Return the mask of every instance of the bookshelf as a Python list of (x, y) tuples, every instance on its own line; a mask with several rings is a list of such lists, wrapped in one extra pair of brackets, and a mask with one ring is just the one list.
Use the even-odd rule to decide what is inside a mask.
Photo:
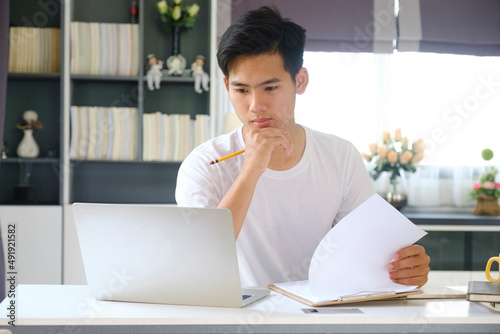
[[(8, 156), (0, 166), (0, 205), (17, 204), (13, 194), (24, 164), (31, 165), (30, 184), (34, 187), (36, 199), (34, 205), (61, 205), (81, 201), (95, 202), (174, 203), (175, 178), (180, 161), (143, 161), (143, 131), (142, 114), (160, 111), (167, 114), (188, 114), (193, 120), (198, 114), (210, 115), (210, 93), (196, 94), (193, 89), (194, 79), (189, 76), (163, 76), (159, 90), (149, 91), (146, 87), (146, 55), (153, 53), (164, 62), (171, 52), (171, 35), (163, 30), (157, 15), (156, 0), (137, 0), (139, 12), (137, 23), (139, 40), (137, 49), (138, 61), (136, 73), (132, 75), (72, 74), (71, 26), (75, 22), (124, 25), (131, 23), (130, 7), (132, 0), (70, 0), (54, 3), (45, 3), (34, 0), (21, 2), (10, 1), (10, 24), (17, 27), (59, 28), (61, 36), (61, 67), (57, 73), (9, 73), (4, 140), (8, 149)], [(138, 109), (137, 158), (132, 161), (120, 160), (107, 161), (73, 159), (70, 155), (71, 135), (71, 106), (129, 107)], [(211, 37), (211, 0), (183, 0), (183, 5), (198, 4), (200, 9), (194, 28), (181, 32), (181, 51), (187, 62), (187, 68), (199, 54), (206, 56), (205, 71), (210, 71)], [(24, 133), (15, 127), (22, 119), (22, 112), (31, 109), (37, 111), (45, 128), (33, 132), (40, 149), (40, 155), (37, 159), (24, 160), (16, 156), (16, 148)], [(148, 179), (141, 176), (145, 168), (149, 174)], [(117, 189), (131, 189), (123, 193), (117, 194)], [(145, 191), (136, 192), (137, 184)]]
[[(61, 28), (61, 13), (56, 7), (41, 5), (33, 0), (23, 2), (10, 1), (10, 15), (11, 39), (23, 51), (10, 59), (17, 61), (26, 60), (27, 50), (31, 48), (30, 54), (41, 53), (39, 48), (41, 44), (37, 44), (37, 40), (42, 40), (49, 44), (54, 43), (54, 48), (41, 48), (48, 54), (42, 55), (37, 59), (47, 59), (50, 51), (56, 62), (52, 69), (43, 73), (34, 73), (41, 69), (33, 64), (38, 60), (32, 58), (26, 63), (31, 64), (28, 73), (24, 73), (12, 62), (9, 66), (7, 89), (6, 111), (3, 143), (6, 147), (7, 159), (1, 159), (0, 172), (0, 205), (15, 205), (19, 204), (42, 205), (62, 205), (62, 185), (60, 181), (60, 167), (62, 146), (61, 135), (62, 96), (60, 60), (61, 41), (59, 32)], [(38, 158), (30, 159), (17, 158), (16, 149), (23, 136), (23, 132), (15, 126), (23, 121), (22, 115), (25, 110), (35, 110), (44, 126), (42, 130), (34, 129), (34, 136), (40, 148), (40, 154)], [(21, 183), (21, 179), (26, 177), (25, 170), (29, 173), (29, 183), (35, 190), (35, 198), (27, 203), (25, 199), (15, 195), (15, 188)], [(54, 41), (50, 39), (34, 38), (33, 31), (55, 32)]]
[[(146, 58), (148, 54), (154, 54), (161, 60), (165, 61), (170, 54), (171, 36), (162, 29), (157, 13), (156, 0), (138, 0), (139, 10), (139, 72), (132, 76), (121, 76), (70, 74), (70, 79), (69, 106), (133, 107), (139, 110), (138, 129), (138, 158), (131, 161), (123, 160), (82, 160), (68, 159), (69, 169), (68, 191), (65, 203), (81, 202), (162, 203), (175, 203), (174, 190), (179, 161), (145, 161), (143, 149), (143, 131), (142, 114), (160, 111), (167, 114), (188, 114), (193, 120), (197, 114), (210, 115), (210, 93), (196, 94), (193, 89), (194, 81), (192, 77), (183, 77), (163, 76), (159, 90), (148, 91), (146, 81)], [(97, 22), (115, 24), (130, 23), (129, 5), (131, 1), (115, 0), (103, 2), (96, 0), (86, 1), (76, 0), (71, 2), (69, 23), (74, 22)], [(210, 12), (211, 2), (207, 0), (182, 0), (185, 6), (196, 2), (201, 8), (194, 28), (181, 33), (181, 52), (189, 65), (199, 53), (206, 56), (205, 71), (210, 69)]]

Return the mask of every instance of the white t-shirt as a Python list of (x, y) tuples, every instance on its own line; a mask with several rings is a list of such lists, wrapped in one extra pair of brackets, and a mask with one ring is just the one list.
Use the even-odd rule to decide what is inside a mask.
[[(322, 133), (304, 127), (306, 135), (306, 144), (303, 156), (299, 163), (289, 170), (279, 171), (267, 169), (258, 181), (249, 210), (236, 243), (242, 286), (266, 286), (272, 283), (307, 279), (310, 260), (317, 246), (326, 233), (342, 218), (373, 194), (373, 185), (359, 153), (351, 143), (336, 136)], [(185, 159), (180, 168), (177, 181), (176, 199), (178, 206), (216, 207), (237, 176), (244, 160), (244, 153), (210, 166), (210, 161), (245, 148), (241, 127), (228, 134), (217, 137), (199, 146)]]

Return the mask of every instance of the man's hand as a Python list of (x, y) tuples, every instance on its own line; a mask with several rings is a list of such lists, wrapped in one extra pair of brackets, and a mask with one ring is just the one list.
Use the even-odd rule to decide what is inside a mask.
[(253, 129), (246, 132), (245, 141), (246, 146), (245, 149), (245, 160), (242, 169), (249, 169), (257, 173), (260, 175), (265, 172), (271, 160), (271, 156), (275, 149), (281, 147), (285, 155), (290, 155), (293, 149), (293, 145), (290, 141), (289, 136), (289, 132), (280, 129), (268, 127), (269, 128)]
[(396, 283), (406, 285), (415, 285), (419, 287), (423, 286), (428, 281), (428, 274), (430, 270), (429, 266), (430, 258), (425, 252), (424, 246), (412, 245), (400, 250), (394, 254), (394, 259), (387, 266), (391, 280)]

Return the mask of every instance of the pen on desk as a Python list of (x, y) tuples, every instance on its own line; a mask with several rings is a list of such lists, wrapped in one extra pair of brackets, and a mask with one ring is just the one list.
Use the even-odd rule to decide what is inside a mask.
[(210, 166), (211, 165), (215, 164), (219, 162), (227, 159), (238, 155), (245, 152), (245, 149), (242, 149), (242, 150), (235, 152), (220, 158), (214, 160), (210, 162)]

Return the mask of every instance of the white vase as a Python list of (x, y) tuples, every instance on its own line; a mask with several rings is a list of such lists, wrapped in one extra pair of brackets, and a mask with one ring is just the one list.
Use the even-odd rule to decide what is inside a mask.
[(39, 153), (39, 148), (33, 136), (33, 130), (31, 129), (25, 129), (24, 131), (24, 135), (22, 139), (17, 148), (17, 154), (19, 157), (26, 158), (33, 158), (38, 157)]

